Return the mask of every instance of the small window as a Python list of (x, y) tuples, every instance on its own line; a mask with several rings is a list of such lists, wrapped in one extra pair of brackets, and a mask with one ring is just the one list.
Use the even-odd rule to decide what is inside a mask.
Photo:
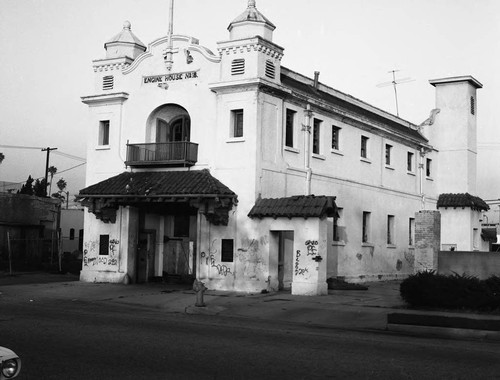
[(369, 212), (363, 212), (362, 227), (362, 242), (365, 243), (369, 242), (370, 236), (370, 223), (371, 213)]
[(232, 239), (222, 239), (221, 248), (221, 261), (224, 262), (233, 262), (234, 256), (234, 240)]
[(109, 120), (99, 121), (99, 136), (98, 145), (104, 146), (109, 145), (109, 136), (110, 122)]
[(75, 229), (73, 228), (70, 229), (69, 238), (70, 240), (74, 240), (75, 238)]
[(387, 218), (387, 244), (393, 245), (395, 241), (394, 238), (394, 216), (392, 215), (388, 215)]
[(190, 225), (190, 216), (185, 214), (174, 215), (174, 236), (177, 237), (189, 237)]
[(409, 218), (409, 230), (408, 241), (410, 246), (412, 246), (414, 245), (415, 233), (415, 218)]
[(368, 142), (369, 138), (365, 136), (361, 136), (361, 149), (360, 154), (362, 158), (368, 158), (368, 154), (367, 150), (368, 146)]
[(235, 59), (232, 61), (231, 68), (231, 75), (240, 75), (244, 74), (245, 70), (245, 60), (243, 59)]
[(108, 255), (109, 253), (109, 235), (100, 235), (99, 250), (99, 255)]
[(432, 171), (432, 160), (428, 158), (426, 160), (426, 177), (431, 177)]
[(473, 116), (475, 113), (475, 99), (472, 95), (470, 98), (470, 111)]
[(407, 171), (410, 172), (414, 172), (414, 154), (411, 152), (407, 152)]
[(238, 109), (240, 110), (235, 110), (231, 111), (231, 119), (232, 126), (231, 133), (231, 137), (243, 137), (243, 116), (244, 114), (243, 109)]
[(333, 222), (333, 241), (342, 241), (343, 239), (341, 231), (342, 230), (341, 221), (343, 210), (342, 208), (337, 208), (337, 215), (334, 217)]
[(110, 76), (104, 76), (103, 79), (103, 90), (109, 90), (113, 89), (114, 85), (114, 78), (111, 74)]
[(332, 149), (337, 150), (341, 149), (340, 148), (340, 142), (339, 144), (340, 136), (340, 132), (341, 128), (336, 126), (332, 126)]
[(273, 79), (275, 78), (275, 66), (273, 62), (269, 60), (266, 61), (265, 70), (265, 75), (270, 78)]
[(392, 145), (388, 144), (386, 144), (385, 147), (385, 164), (387, 165), (391, 165), (391, 161)]
[(314, 154), (320, 154), (320, 130), (322, 121), (318, 119), (314, 118), (313, 123), (313, 134), (312, 139), (313, 137), (313, 145), (312, 150)]
[(295, 111), (286, 108), (285, 134), (285, 145), (288, 147), (293, 147), (294, 145), (294, 128), (296, 113)]

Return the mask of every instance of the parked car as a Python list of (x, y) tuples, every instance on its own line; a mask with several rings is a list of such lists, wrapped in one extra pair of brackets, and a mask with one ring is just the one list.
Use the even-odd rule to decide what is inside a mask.
[(12, 379), (16, 377), (20, 373), (21, 367), (21, 359), (11, 350), (7, 348), (0, 346), (0, 380)]

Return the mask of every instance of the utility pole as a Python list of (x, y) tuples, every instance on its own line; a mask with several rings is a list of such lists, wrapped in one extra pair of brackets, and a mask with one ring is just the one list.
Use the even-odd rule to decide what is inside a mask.
[(57, 150), (57, 148), (52, 148), (48, 147), (41, 150), (42, 151), (46, 151), (47, 153), (46, 159), (45, 176), (45, 195), (47, 196), (48, 175), (49, 161), (49, 159), (50, 151), (55, 150)]

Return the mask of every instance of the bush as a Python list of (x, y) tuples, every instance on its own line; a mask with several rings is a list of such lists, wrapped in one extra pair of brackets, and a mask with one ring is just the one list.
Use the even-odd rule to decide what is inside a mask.
[(437, 274), (433, 271), (424, 271), (410, 276), (401, 283), (400, 288), (400, 294), (404, 301), (413, 307), (424, 307), (448, 309), (468, 309), (480, 311), (485, 311), (500, 310), (500, 277), (493, 276), (485, 280), (480, 280), (473, 276), (453, 274), (448, 276)]

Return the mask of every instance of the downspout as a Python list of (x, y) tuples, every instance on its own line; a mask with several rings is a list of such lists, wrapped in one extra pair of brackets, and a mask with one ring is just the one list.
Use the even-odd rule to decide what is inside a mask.
[(425, 203), (424, 182), (424, 158), (426, 153), (424, 148), (422, 146), (420, 149), (420, 161), (419, 165), (420, 177), (420, 186), (419, 190), (421, 199), (421, 210), (425, 210)]
[(305, 132), (304, 137), (304, 167), (306, 174), (305, 195), (311, 195), (311, 183), (312, 171), (310, 165), (310, 147), (311, 125), (311, 119), (313, 113), (311, 109), (310, 104), (307, 104), (306, 109), (304, 109), (304, 122), (301, 130)]

